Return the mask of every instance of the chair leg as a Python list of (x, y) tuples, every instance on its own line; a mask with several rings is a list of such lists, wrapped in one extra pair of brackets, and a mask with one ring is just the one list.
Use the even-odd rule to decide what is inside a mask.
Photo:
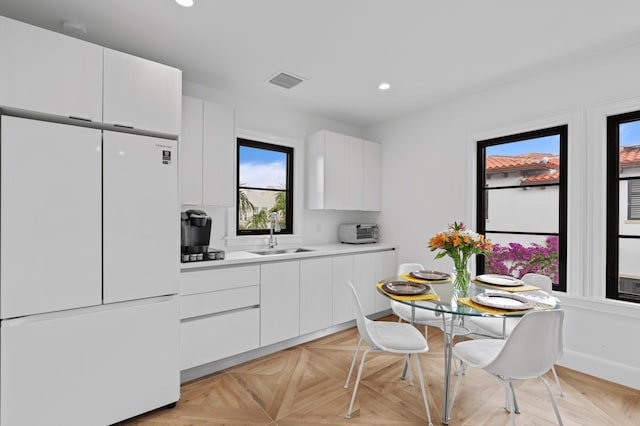
[(349, 372), (345, 383), (344, 388), (347, 389), (356, 361), (363, 339), (359, 339), (359, 341), (357, 345)]
[(513, 391), (513, 388), (509, 380), (504, 380), (503, 383), (507, 397), (511, 421), (512, 426), (516, 426), (515, 419), (515, 395)]
[(428, 422), (428, 426), (433, 426), (431, 420), (430, 411), (427, 398), (426, 393), (423, 375), (418, 354), (414, 354), (415, 363), (416, 363), (422, 392), (423, 400), (426, 410)]
[(363, 354), (362, 358), (358, 372), (357, 377), (352, 396), (347, 415), (345, 417), (350, 420), (353, 406), (356, 396), (363, 369), (363, 368), (365, 361), (367, 355), (371, 349), (367, 349)]
[[(460, 361), (461, 365), (460, 369), (456, 372), (456, 377), (457, 375), (456, 381), (454, 387), (453, 395), (449, 406), (449, 412), (450, 414), (453, 410), (454, 403), (457, 396), (458, 389), (459, 385), (463, 378), (466, 365), (464, 362)], [(447, 421), (449, 421), (449, 418), (447, 418)]]
[(560, 392), (560, 396), (564, 397), (565, 396), (558, 377), (554, 366), (551, 367), (551, 368), (553, 375), (555, 379), (556, 384)]
[(558, 423), (560, 426), (564, 425), (556, 402), (551, 389), (548, 383), (542, 376), (538, 376), (538, 379), (543, 382), (547, 390), (549, 397), (551, 400), (554, 410), (556, 416), (558, 421)]
[(508, 382), (511, 392), (511, 394), (513, 398), (513, 406), (515, 413), (520, 414), (519, 406), (517, 400), (514, 388), (512, 383), (510, 379)]

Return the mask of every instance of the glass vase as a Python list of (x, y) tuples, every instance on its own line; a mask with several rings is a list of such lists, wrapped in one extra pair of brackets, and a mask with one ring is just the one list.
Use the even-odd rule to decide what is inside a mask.
[(466, 262), (462, 263), (459, 264), (455, 263), (453, 286), (457, 293), (458, 297), (467, 297), (469, 290), (469, 271), (468, 273)]

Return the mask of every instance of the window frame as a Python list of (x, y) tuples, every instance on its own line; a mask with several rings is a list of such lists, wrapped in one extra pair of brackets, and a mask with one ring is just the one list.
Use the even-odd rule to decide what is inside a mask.
[(619, 150), (620, 146), (619, 135), (619, 125), (625, 123), (640, 120), (640, 110), (607, 116), (606, 121), (606, 247), (606, 298), (623, 301), (640, 303), (640, 296), (619, 292), (619, 238), (627, 238), (640, 239), (640, 236), (620, 234), (620, 193), (619, 189), (620, 181), (634, 179), (634, 177), (620, 178), (620, 161)]
[[(241, 230), (239, 225), (240, 211), (239, 207), (240, 201), (240, 193), (242, 189), (260, 190), (286, 193), (286, 203), (285, 222), (287, 226), (280, 231), (278, 235), (294, 235), (294, 191), (294, 147), (265, 142), (245, 137), (236, 137), (236, 186), (235, 217), (235, 233), (237, 237), (245, 236), (268, 235), (271, 231), (268, 229), (253, 229)], [(245, 187), (240, 185), (240, 150), (242, 146), (247, 147), (268, 150), (286, 154), (286, 189), (275, 189), (263, 187)]]
[[(567, 292), (567, 279), (568, 209), (568, 146), (569, 124), (563, 124), (550, 127), (476, 141), (476, 216), (477, 232), (484, 235), (488, 232), (518, 235), (553, 235), (558, 236), (559, 283), (554, 283), (553, 290)], [(510, 186), (486, 188), (486, 151), (487, 147), (539, 138), (558, 135), (560, 140), (559, 152), (560, 160), (559, 169), (560, 177), (558, 183), (545, 184), (544, 186), (558, 186), (559, 190), (558, 198), (559, 220), (557, 233), (545, 233), (539, 232), (487, 230), (486, 221), (488, 214), (488, 193), (494, 189), (506, 189)], [(476, 261), (476, 275), (484, 274), (485, 262), (479, 258)]]

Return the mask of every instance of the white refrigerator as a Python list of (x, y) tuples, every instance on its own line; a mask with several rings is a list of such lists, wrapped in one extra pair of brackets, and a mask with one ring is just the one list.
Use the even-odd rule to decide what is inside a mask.
[(0, 425), (107, 425), (177, 401), (179, 397), (178, 328), (179, 209), (177, 190), (177, 144), (176, 140), (3, 115), (0, 124)]

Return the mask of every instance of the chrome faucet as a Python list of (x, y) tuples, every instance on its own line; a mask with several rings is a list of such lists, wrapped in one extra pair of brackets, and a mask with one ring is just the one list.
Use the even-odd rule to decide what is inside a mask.
[(279, 222), (279, 217), (280, 211), (274, 211), (269, 216), (269, 221), (270, 235), (268, 244), (269, 248), (273, 248), (277, 246), (277, 237), (274, 237), (274, 232), (280, 232), (281, 228)]

